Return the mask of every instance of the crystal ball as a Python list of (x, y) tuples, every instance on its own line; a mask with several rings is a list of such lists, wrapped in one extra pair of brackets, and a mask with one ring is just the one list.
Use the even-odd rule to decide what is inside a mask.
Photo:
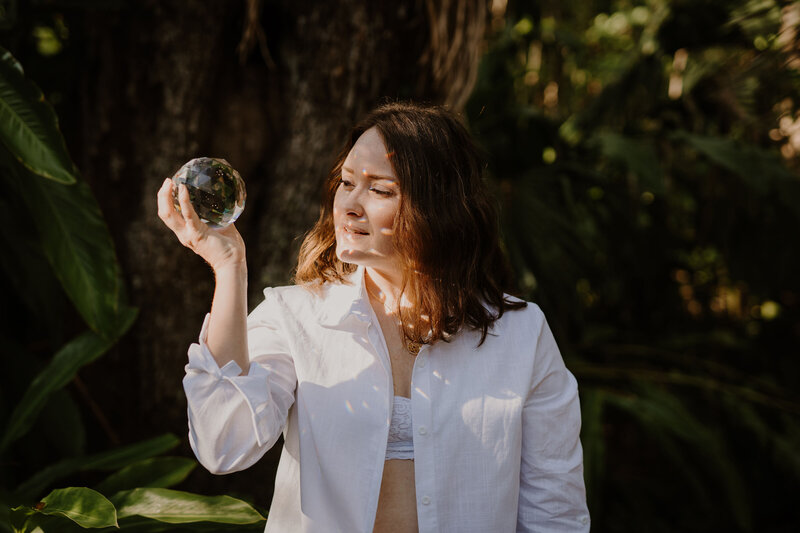
[(246, 195), (244, 182), (238, 172), (229, 165), (224, 159), (202, 157), (191, 160), (182, 166), (172, 178), (175, 185), (172, 190), (173, 194), (173, 202), (177, 210), (181, 211), (178, 199), (178, 185), (182, 183), (187, 187), (191, 203), (200, 219), (209, 226), (215, 228), (223, 228), (236, 221), (244, 209)]

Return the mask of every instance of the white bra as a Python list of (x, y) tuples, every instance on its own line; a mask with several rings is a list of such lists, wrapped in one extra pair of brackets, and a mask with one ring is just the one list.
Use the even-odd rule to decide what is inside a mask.
[(411, 399), (399, 396), (394, 396), (392, 414), (388, 437), (386, 453), (385, 459), (414, 459), (414, 453), (412, 423)]

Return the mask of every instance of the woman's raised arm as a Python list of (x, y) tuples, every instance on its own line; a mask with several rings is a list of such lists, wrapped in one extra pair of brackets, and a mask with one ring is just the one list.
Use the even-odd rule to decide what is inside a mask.
[(158, 192), (158, 213), (163, 222), (172, 230), (182, 244), (204, 259), (214, 271), (216, 283), (207, 335), (207, 346), (220, 368), (233, 360), (246, 375), (249, 364), (247, 340), (247, 267), (244, 241), (233, 224), (221, 229), (212, 229), (200, 220), (191, 204), (186, 186), (180, 185), (178, 195), (181, 211), (175, 209), (172, 199), (173, 181), (167, 178)]
[(247, 319), (247, 272), (243, 239), (232, 224), (223, 229), (211, 229), (202, 222), (193, 209), (185, 186), (181, 186), (178, 196), (181, 210), (176, 210), (172, 202), (172, 181), (167, 179), (158, 192), (159, 216), (176, 235), (182, 244), (201, 256), (214, 270), (216, 284), (212, 308), (203, 325), (198, 343), (189, 346), (189, 358), (183, 383), (187, 399), (190, 444), (199, 461), (212, 473), (225, 473), (241, 470), (253, 464), (276, 442), (286, 423), (289, 410), (294, 402), (296, 378), (289, 347), (286, 343), (278, 298), (273, 296), (260, 305)]

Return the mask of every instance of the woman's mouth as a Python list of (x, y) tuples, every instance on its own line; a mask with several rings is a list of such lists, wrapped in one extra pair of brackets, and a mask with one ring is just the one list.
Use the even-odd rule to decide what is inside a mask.
[(343, 227), (343, 228), (346, 233), (353, 235), (362, 236), (369, 235), (369, 233), (365, 231), (355, 228), (347, 226)]

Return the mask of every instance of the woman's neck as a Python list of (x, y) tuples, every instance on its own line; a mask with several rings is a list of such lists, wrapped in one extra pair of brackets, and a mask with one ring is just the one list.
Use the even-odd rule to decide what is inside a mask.
[[(384, 307), (387, 313), (392, 314), (398, 309), (398, 299), (400, 296), (402, 280), (400, 274), (391, 274), (371, 268), (367, 268), (365, 272), (365, 283), (367, 291), (373, 301), (375, 300)], [(403, 297), (402, 306), (408, 306), (411, 304)]]
[[(369, 301), (379, 320), (385, 335), (393, 323), (399, 331), (403, 346), (407, 352), (414, 356), (418, 354), (421, 348), (422, 344), (407, 337), (399, 313), (401, 307), (404, 311), (411, 307), (411, 303), (405, 296), (401, 296), (401, 286), (397, 279), (393, 280), (374, 271), (368, 270), (365, 275), (365, 286), (369, 296)], [(400, 308), (397, 304), (400, 297)]]

